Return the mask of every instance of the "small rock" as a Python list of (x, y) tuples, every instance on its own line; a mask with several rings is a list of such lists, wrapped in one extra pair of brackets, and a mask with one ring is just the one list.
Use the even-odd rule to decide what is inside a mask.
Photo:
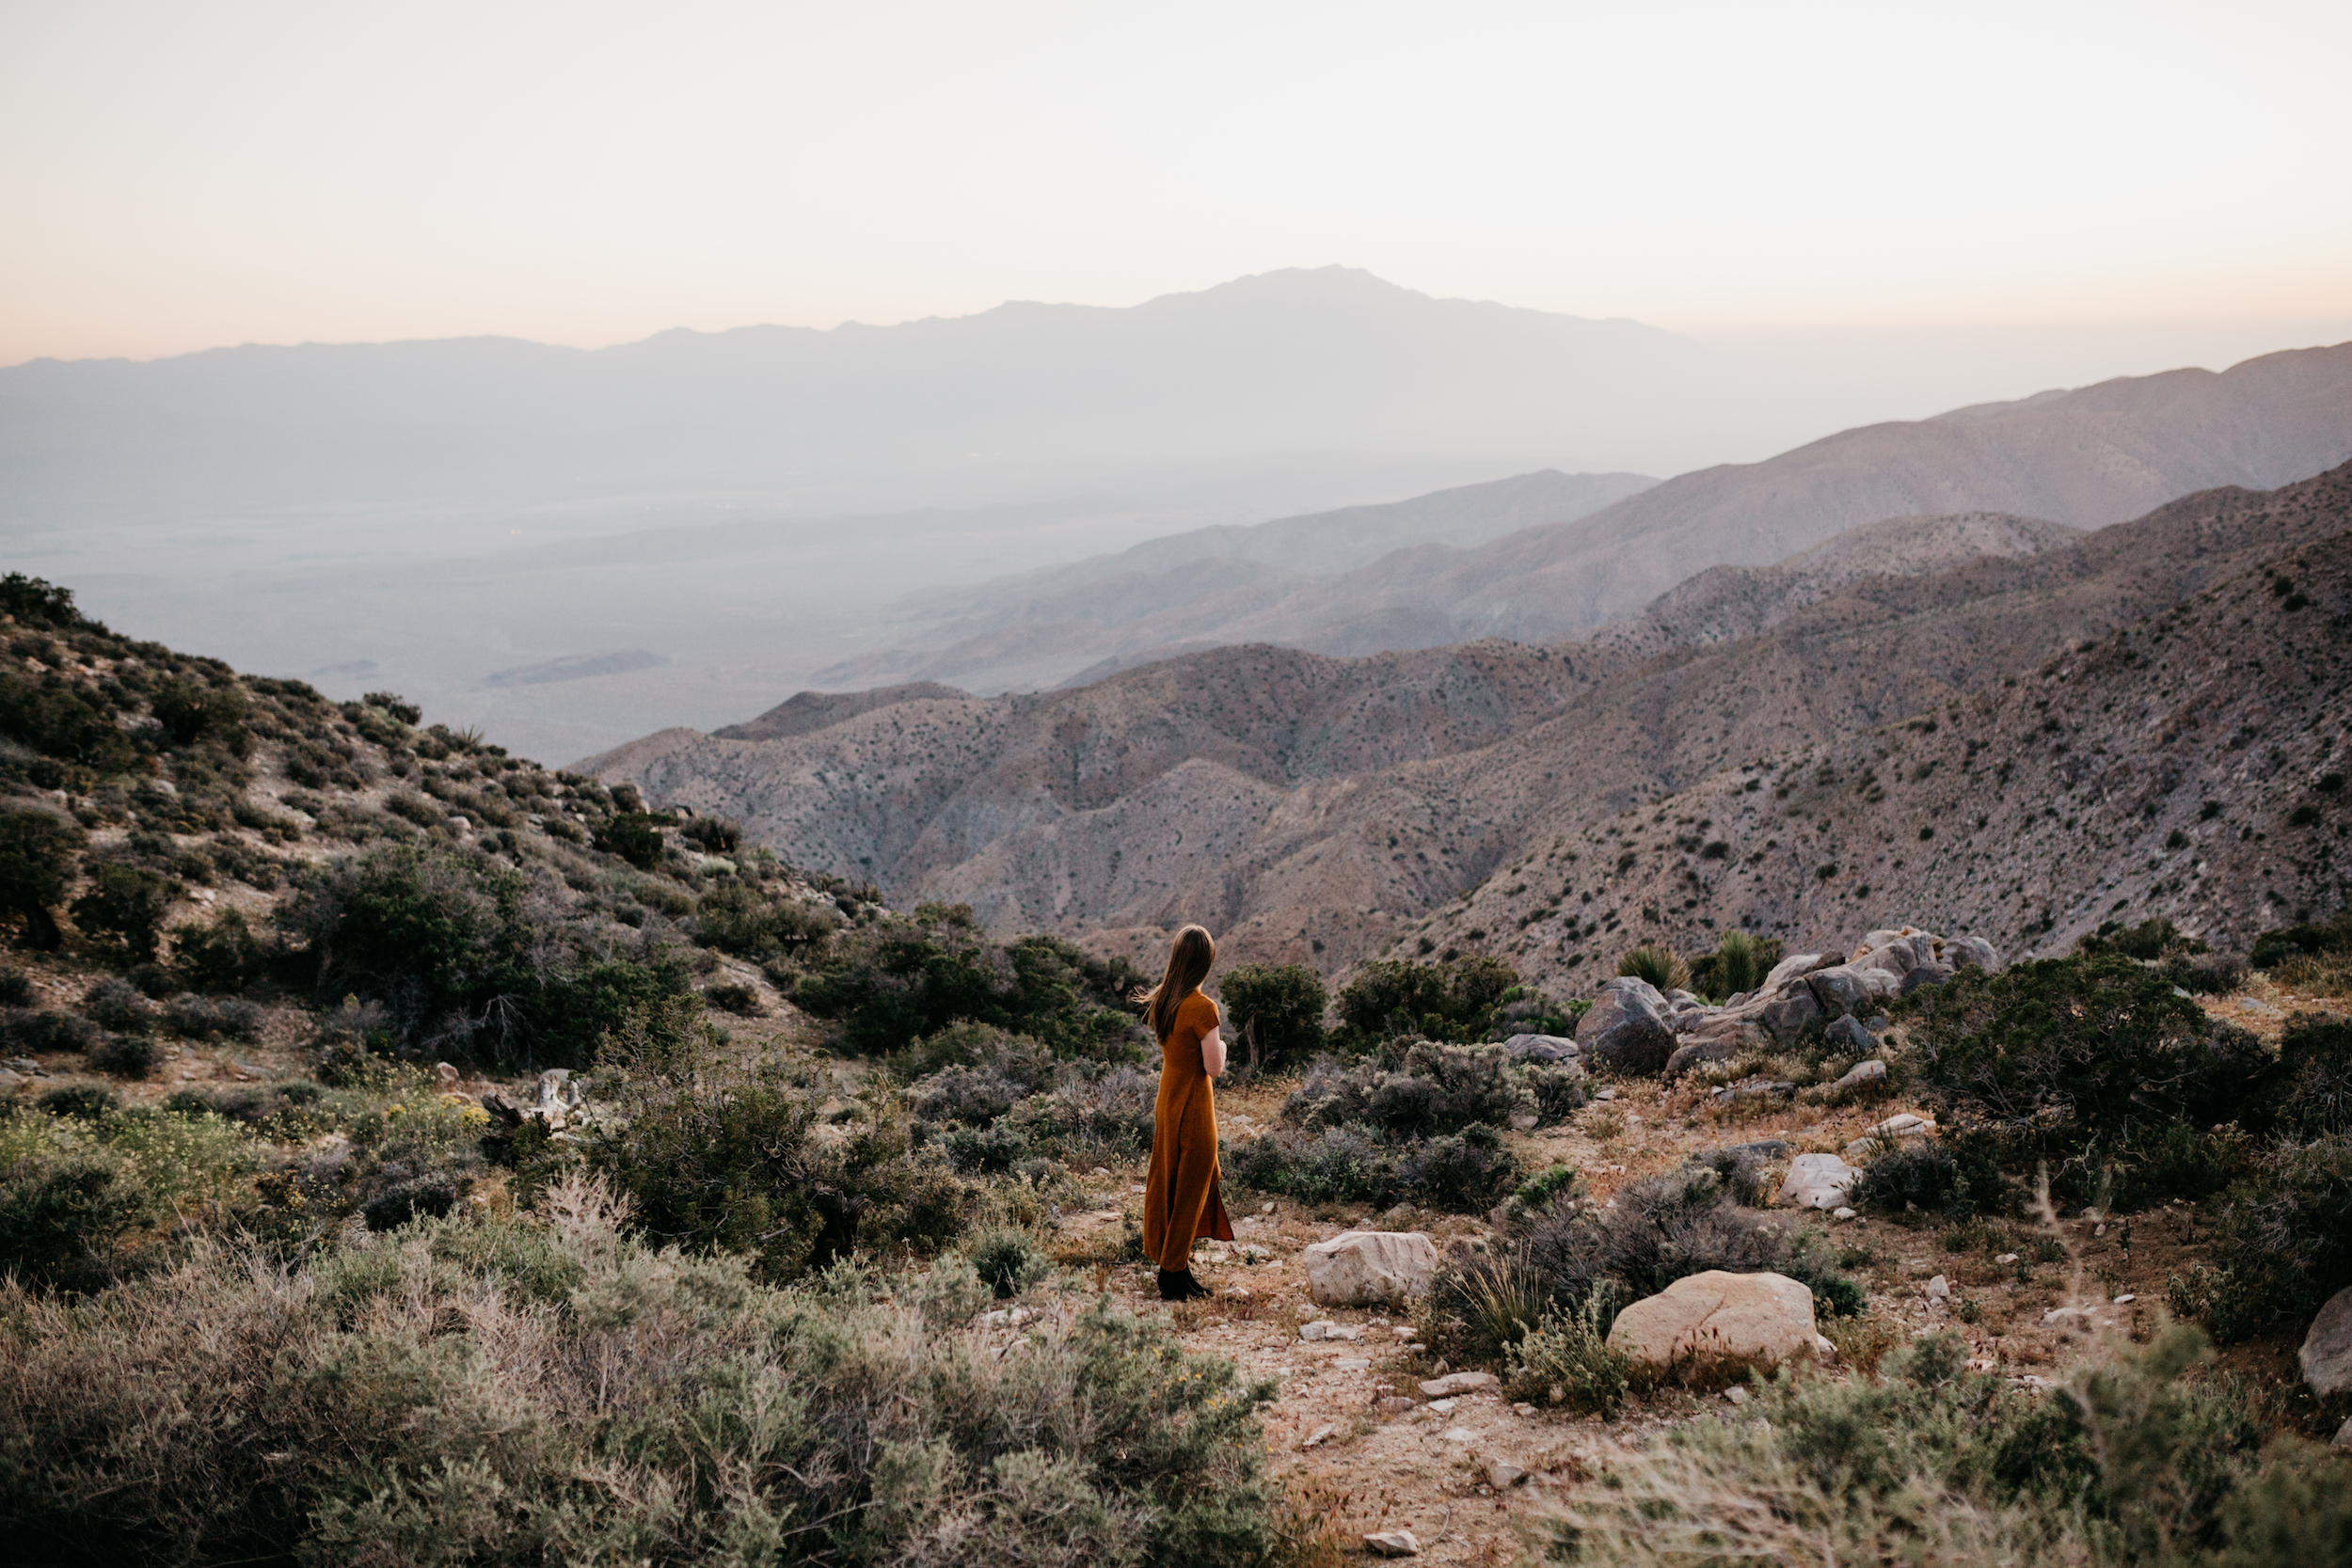
[(1941, 1302), (1948, 1299), (1951, 1293), (1947, 1276), (1939, 1274), (1931, 1279), (1925, 1289), (1925, 1293), (1930, 1300)]
[(1742, 1386), (1735, 1385), (1724, 1390), (1724, 1397), (1735, 1406), (1744, 1405), (1749, 1397), (1748, 1390)]
[(1617, 1090), (1613, 1087), (1604, 1087), (1597, 1092), (1595, 1098), (1599, 1101), (1613, 1101), (1617, 1098)]
[(1367, 1550), (1378, 1556), (1393, 1558), (1418, 1556), (1422, 1549), (1417, 1538), (1408, 1528), (1365, 1534), (1363, 1540)]
[(1354, 1357), (1338, 1359), (1333, 1364), (1335, 1369), (1342, 1371), (1367, 1370), (1371, 1364), (1369, 1358)]
[(2088, 1323), (2092, 1318), (2091, 1312), (2086, 1308), (2073, 1307), (2057, 1307), (2044, 1313), (2042, 1320), (2042, 1325), (2052, 1327), (2071, 1327)]
[(1496, 1386), (1499, 1381), (1494, 1374), (1482, 1371), (1462, 1371), (1422, 1382), (1420, 1386), (1423, 1395), (1433, 1400), (1455, 1396)]
[(8, 1061), (5, 1065), (8, 1069), (24, 1076), (36, 1076), (40, 1074), (41, 1070), (38, 1063), (29, 1057), (19, 1057)]
[(1379, 1397), (1375, 1402), (1375, 1409), (1391, 1418), (1412, 1413), (1422, 1407), (1408, 1397), (1394, 1395)]
[(2340, 1452), (2352, 1453), (2352, 1418), (2348, 1418), (2334, 1437), (2330, 1446), (2333, 1449)]
[(2125, 1306), (2133, 1304), (2137, 1299), (2136, 1293), (2126, 1293), (2113, 1297), (2113, 1305), (2120, 1306)]
[(1832, 1212), (1833, 1222), (1843, 1223), (1854, 1220), (1857, 1216), (1857, 1212), (1850, 1207), (1839, 1207)]
[(1458, 1443), (1467, 1443), (1474, 1441), (1480, 1434), (1479, 1431), (1463, 1427), (1454, 1427), (1439, 1434), (1444, 1441)]
[(1994, 1259), (1997, 1264), (2008, 1265), (2016, 1263), (2019, 1259), (2020, 1255), (2012, 1252), (1997, 1255)]
[(1143, 1195), (1147, 1190), (1146, 1185), (1139, 1183), (1130, 1183), (1129, 1192), (1134, 1195)]
[(1318, 1319), (1302, 1324), (1298, 1330), (1298, 1338), (1308, 1341), (1321, 1341), (1332, 1336), (1332, 1332), (1338, 1325), (1328, 1320)]
[(1511, 1129), (1522, 1132), (1532, 1131), (1539, 1124), (1541, 1118), (1537, 1113), (1533, 1111), (1523, 1111), (1512, 1114), (1508, 1119)]
[(1523, 1417), (1531, 1417), (1535, 1414), (1536, 1407), (1531, 1403), (1523, 1402), (1517, 1402), (1512, 1407), (1515, 1414)]
[(1307, 1438), (1301, 1444), (1301, 1449), (1312, 1449), (1328, 1440), (1337, 1433), (1338, 1428), (1335, 1423), (1327, 1423), (1320, 1426)]
[(1410, 1325), (1396, 1325), (1393, 1330), (1394, 1337), (1402, 1341), (1408, 1341), (1416, 1338), (1417, 1330)]
[(1260, 1211), (1261, 1214), (1270, 1214), (1275, 1212), (1277, 1205), (1271, 1201), (1262, 1202)]
[(1459, 1402), (1454, 1399), (1438, 1399), (1430, 1402), (1428, 1408), (1435, 1413), (1441, 1415), (1451, 1414)]
[(1526, 1481), (1529, 1473), (1519, 1466), (1502, 1460), (1490, 1460), (1486, 1466), (1486, 1475), (1490, 1485), (1497, 1491), (1506, 1490)]

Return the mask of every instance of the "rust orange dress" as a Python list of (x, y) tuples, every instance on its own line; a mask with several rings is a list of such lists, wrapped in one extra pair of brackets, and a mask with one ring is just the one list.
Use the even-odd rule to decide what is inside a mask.
[(1217, 1006), (1196, 989), (1179, 1005), (1175, 1026), (1163, 1044), (1163, 1069), (1155, 1103), (1154, 1131), (1142, 1224), (1144, 1247), (1168, 1273), (1186, 1271), (1193, 1242), (1202, 1235), (1231, 1242), (1234, 1235), (1219, 1194), (1218, 1148), (1213, 1085), (1201, 1060), (1201, 1039), (1220, 1025)]

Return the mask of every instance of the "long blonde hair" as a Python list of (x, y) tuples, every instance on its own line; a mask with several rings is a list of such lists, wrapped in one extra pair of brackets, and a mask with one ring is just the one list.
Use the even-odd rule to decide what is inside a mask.
[(1136, 1000), (1143, 1006), (1145, 1019), (1162, 1044), (1173, 1034), (1180, 1006), (1208, 975), (1216, 958), (1216, 945), (1210, 932), (1199, 924), (1185, 925), (1174, 939), (1164, 975), (1158, 986), (1136, 995)]

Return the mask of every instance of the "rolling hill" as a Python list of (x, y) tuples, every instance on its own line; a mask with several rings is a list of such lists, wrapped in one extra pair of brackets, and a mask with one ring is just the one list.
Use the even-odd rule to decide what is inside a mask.
[[(1491, 875), (1746, 765), (1793, 757), (1996, 690), (2057, 656), (2166, 613), (2176, 603), (2352, 529), (2352, 467), (2273, 492), (2205, 491), (2069, 543), (2049, 526), (1979, 517), (1867, 529), (1804, 566), (1796, 563), (1708, 590), (1720, 602), (1764, 604), (1762, 630), (1724, 641), (1705, 617), (1677, 633), (1672, 604), (1656, 608), (1650, 627), (1594, 643), (1535, 647), (1498, 640), (1348, 659), (1259, 644), (1219, 648), (1132, 670), (1076, 690), (989, 699), (911, 693), (823, 727), (760, 741), (666, 731), (582, 765), (661, 799), (738, 816), (789, 859), (877, 880), (895, 896), (966, 900), (998, 928), (1042, 927), (1141, 952), (1182, 919), (1206, 919), (1247, 956), (1307, 959), (1334, 972), (1409, 934), (1445, 940), (1453, 927), (1422, 925), (1466, 894), (1502, 896)], [(1687, 941), (1724, 911), (1705, 900), (1657, 905), (1656, 934)], [(2168, 895), (2183, 917), (2230, 937), (2237, 922), (2196, 881)], [(1855, 915), (1795, 904), (1772, 916), (1794, 941)], [(1949, 885), (1908, 890), (1907, 919), (1945, 920)], [(1839, 558), (1913, 568), (1820, 582)], [(1985, 934), (2020, 946), (2040, 908)], [(2083, 911), (2065, 910), (2034, 935), (2067, 939)]]

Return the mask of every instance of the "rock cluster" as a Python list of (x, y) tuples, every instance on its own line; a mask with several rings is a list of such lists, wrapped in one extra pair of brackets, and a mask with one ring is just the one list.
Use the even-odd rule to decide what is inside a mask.
[(1728, 1060), (1744, 1051), (1789, 1043), (1817, 1023), (1847, 1050), (1873, 1051), (1883, 1005), (1929, 985), (1940, 985), (1971, 964), (1988, 972), (2000, 968), (2000, 956), (1979, 937), (1947, 938), (1908, 927), (1870, 931), (1849, 955), (1805, 954), (1784, 958), (1757, 989), (1716, 1006), (1684, 991), (1662, 993), (1639, 977), (1622, 976), (1607, 980), (1577, 1027), (1575, 1044), (1592, 1066), (1618, 1075), (1675, 1077), (1703, 1062)]

